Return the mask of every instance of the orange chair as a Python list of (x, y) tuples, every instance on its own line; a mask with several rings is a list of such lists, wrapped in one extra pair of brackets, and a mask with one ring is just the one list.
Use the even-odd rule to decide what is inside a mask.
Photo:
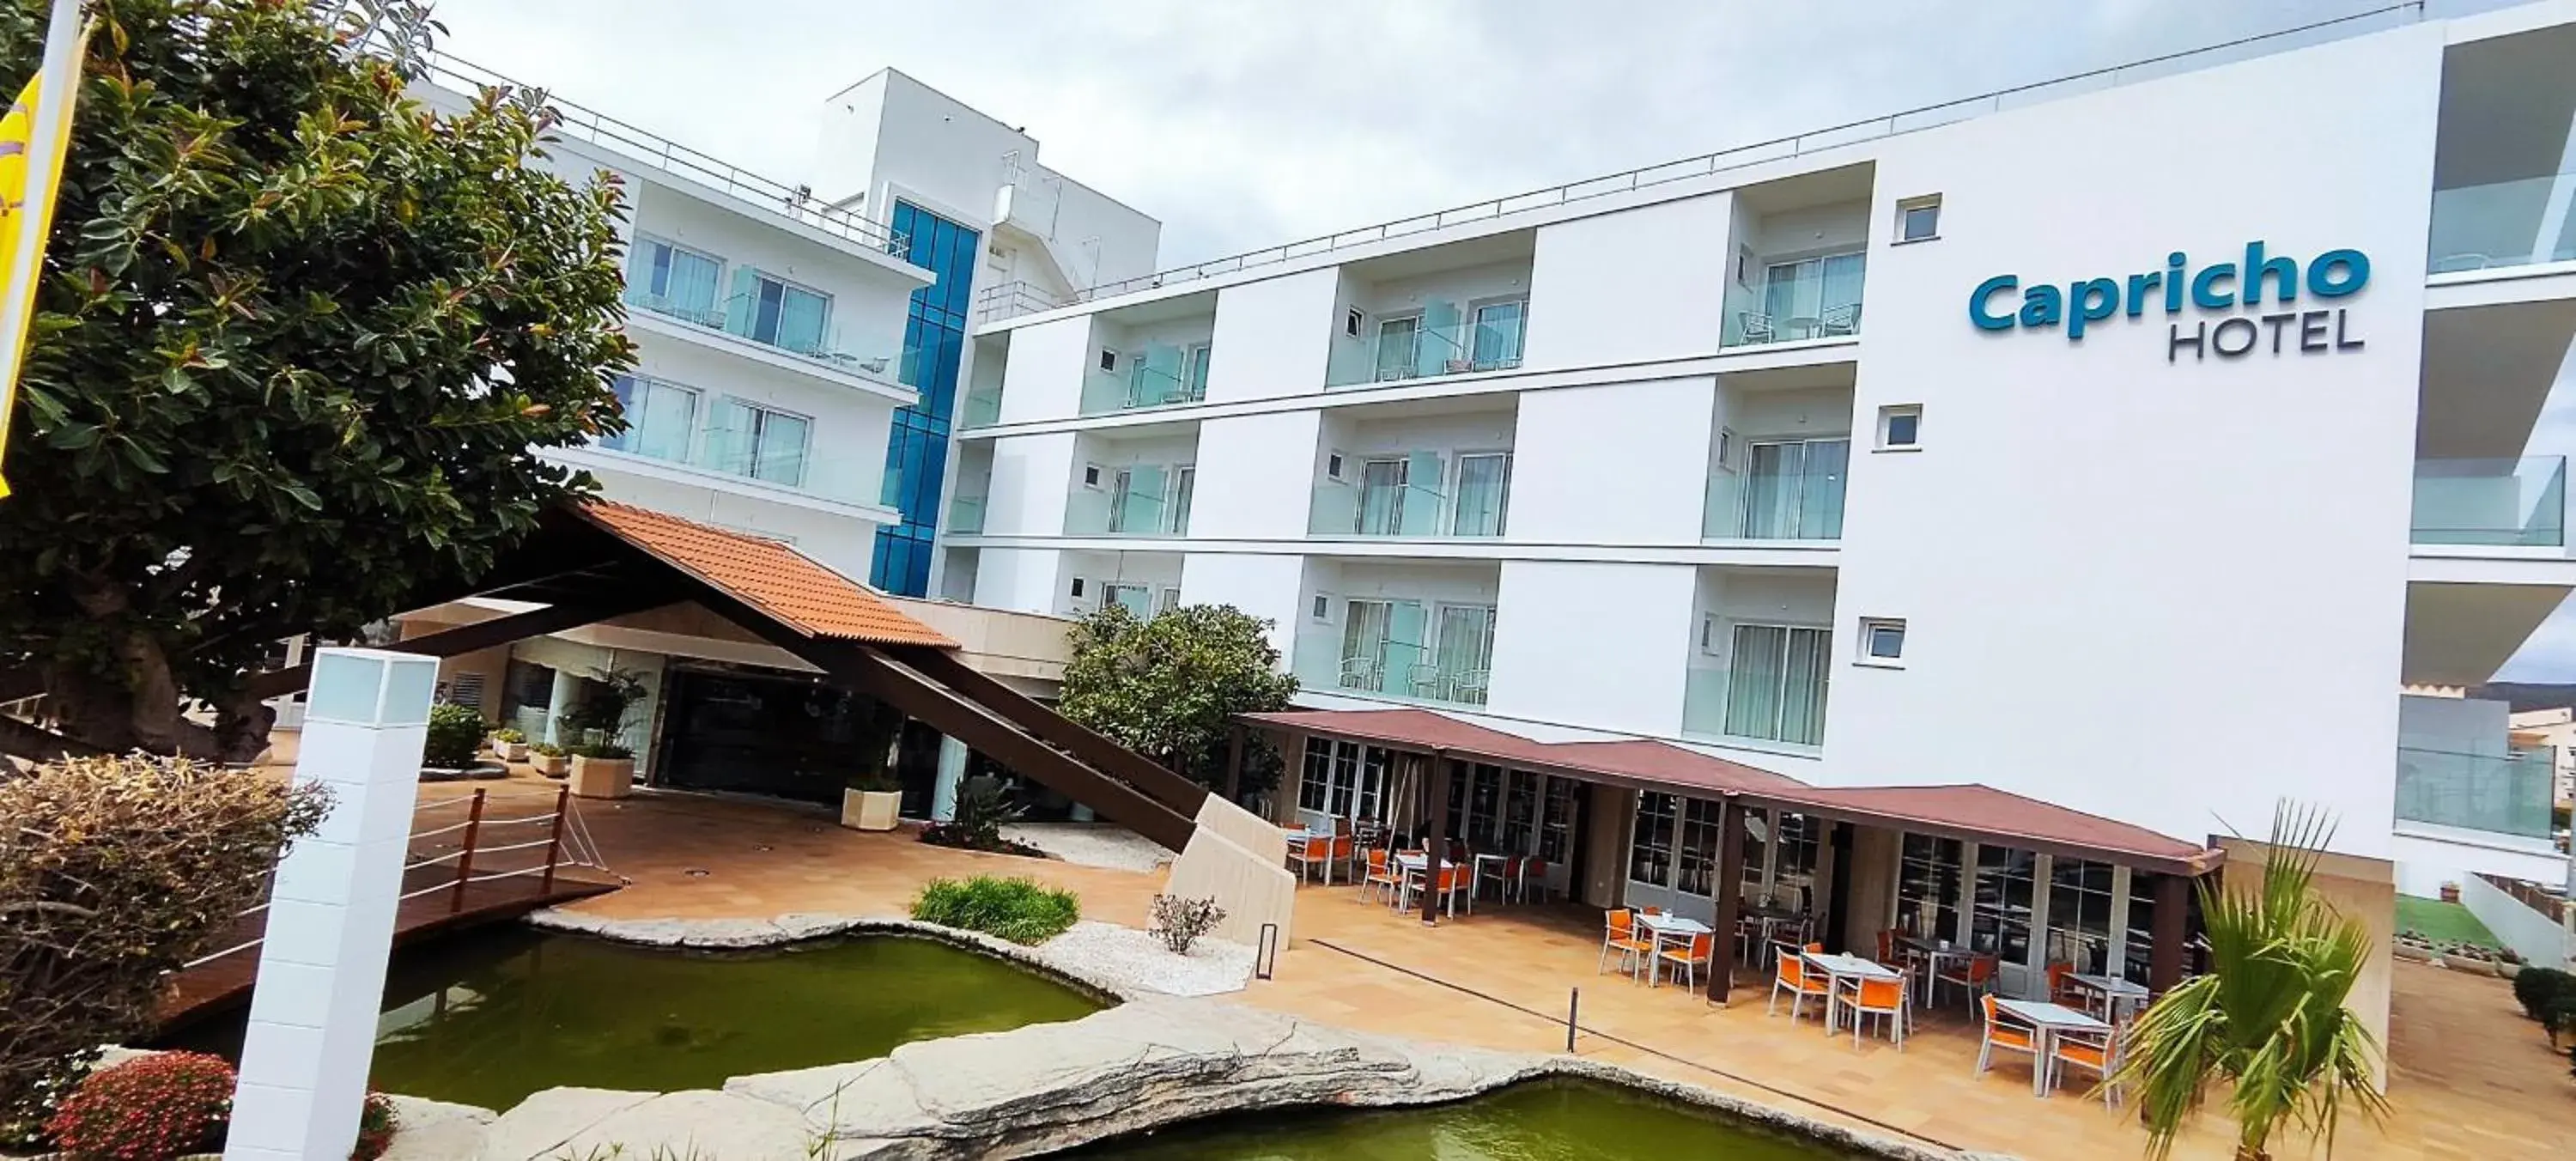
[(1848, 989), (1841, 1000), (1842, 1006), (1852, 1018), (1855, 1048), (1859, 1047), (1864, 1017), (1877, 1016), (1890, 1022), (1891, 1037), (1897, 1049), (1902, 1051), (1906, 1031), (1910, 1021), (1907, 981), (1901, 978), (1889, 979), (1862, 978), (1855, 981), (1856, 986)]
[(1523, 902), (1529, 902), (1531, 889), (1534, 883), (1539, 893), (1538, 897), (1541, 902), (1545, 901), (1547, 894), (1546, 876), (1549, 866), (1543, 858), (1532, 857), (1521, 860), (1518, 881), (1515, 886), (1516, 897)]
[(1442, 897), (1442, 908), (1447, 915), (1455, 916), (1458, 896), (1472, 892), (1472, 885), (1468, 869), (1455, 864), (1443, 865), (1438, 871), (1436, 888)]
[(2048, 996), (2052, 1002), (2071, 1006), (2079, 1000), (2069, 979), (2075, 971), (2073, 963), (2060, 961), (2048, 964), (2045, 969), (2045, 976)]
[(1599, 963), (1596, 967), (1596, 975), (1605, 970), (1608, 955), (1614, 950), (1621, 952), (1623, 959), (1623, 970), (1632, 973), (1639, 956), (1651, 956), (1655, 950), (1652, 944), (1638, 938), (1632, 912), (1625, 908), (1608, 911), (1605, 916), (1605, 939)]
[(1792, 1014), (1793, 1024), (1798, 1018), (1805, 998), (1814, 997), (1831, 1004), (1830, 978), (1808, 973), (1802, 959), (1793, 953), (1778, 955), (1775, 960), (1775, 985), (1766, 1009), (1766, 1015), (1775, 1014), (1777, 997), (1784, 989), (1793, 995)]
[(1935, 976), (1935, 1003), (1938, 1003), (1939, 985), (1954, 984), (1967, 990), (1972, 998), (1979, 995), (1990, 993), (2000, 960), (1994, 955), (1979, 955), (1968, 958), (1959, 969), (1940, 973)]
[(2032, 1055), (2034, 1068), (2041, 1066), (2037, 1056), (2037, 1029), (2012, 1017), (1998, 1008), (1996, 997), (1990, 993), (1980, 997), (1984, 1019), (1982, 1040), (1975, 1072), (1980, 1075), (1990, 1068), (1993, 1054), (1998, 1050)]
[(1876, 961), (1882, 964), (1892, 964), (1896, 959), (1896, 932), (1892, 929), (1879, 931), (1876, 937)]
[(1373, 901), (1378, 888), (1383, 886), (1391, 900), (1401, 887), (1401, 882), (1395, 875), (1388, 850), (1382, 849), (1370, 849), (1367, 853), (1367, 869), (1361, 884), (1361, 898)]
[(1677, 946), (1659, 949), (1656, 955), (1656, 969), (1650, 972), (1650, 988), (1659, 980), (1661, 964), (1667, 962), (1678, 964), (1684, 972), (1686, 989), (1696, 990), (1696, 968), (1711, 961), (1714, 951), (1714, 933), (1704, 932), (1692, 936), (1686, 948)]
[(2116, 1106), (2119, 1102), (2118, 1089), (2109, 1082), (2119, 1064), (2117, 1033), (2112, 1031), (2090, 1032), (2062, 1028), (2052, 1039), (2049, 1085), (2053, 1090), (2057, 1085), (2059, 1076), (2067, 1065), (2088, 1069), (2098, 1078), (2107, 1103)]

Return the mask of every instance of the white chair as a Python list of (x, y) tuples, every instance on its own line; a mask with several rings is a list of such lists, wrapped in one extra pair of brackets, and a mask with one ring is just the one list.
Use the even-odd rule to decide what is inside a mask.
[(1341, 688), (1380, 691), (1382, 686), (1382, 663), (1377, 657), (1346, 657), (1341, 662), (1338, 681)]
[(1980, 1075), (1991, 1067), (1994, 1054), (1999, 1051), (2020, 1053), (2032, 1056), (2034, 1069), (2044, 1065), (2036, 1056), (2040, 1030), (2000, 1009), (1996, 997), (1990, 993), (1980, 996), (1983, 1016), (1981, 1044), (1975, 1071)]
[(1741, 323), (1742, 337), (1741, 342), (1749, 344), (1764, 344), (1776, 341), (1778, 336), (1774, 322), (1768, 314), (1751, 311), (1741, 311), (1739, 315)]
[(1489, 671), (1485, 669), (1474, 669), (1460, 672), (1451, 682), (1450, 696), (1452, 700), (1469, 704), (1481, 705), (1486, 703), (1489, 679)]
[(2061, 1029), (2053, 1036), (2048, 1083), (2053, 1090), (2059, 1084), (2059, 1077), (2068, 1065), (2091, 1071), (2101, 1082), (2106, 1102), (2115, 1106), (2119, 1103), (2117, 1087), (2108, 1082), (2119, 1066), (2119, 1037), (2116, 1030), (2092, 1031)]
[(1819, 316), (1819, 334), (1823, 336), (1847, 336), (1856, 334), (1861, 314), (1861, 304), (1851, 303), (1825, 309)]
[(1449, 680), (1437, 664), (1426, 663), (1409, 666), (1407, 674), (1407, 692), (1410, 696), (1437, 700), (1445, 698)]

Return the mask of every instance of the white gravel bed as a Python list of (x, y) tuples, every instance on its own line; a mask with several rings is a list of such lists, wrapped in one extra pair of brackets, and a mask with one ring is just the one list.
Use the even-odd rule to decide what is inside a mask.
[(1253, 970), (1253, 948), (1208, 936), (1195, 942), (1188, 956), (1173, 955), (1157, 936), (1141, 930), (1097, 921), (1083, 921), (1038, 948), (1045, 962), (1083, 976), (1114, 979), (1134, 989), (1184, 997), (1207, 996), (1243, 990)]
[(1057, 859), (1078, 865), (1152, 873), (1173, 862), (1173, 853), (1127, 829), (1109, 823), (1019, 823), (1001, 827), (1002, 837), (1032, 846)]

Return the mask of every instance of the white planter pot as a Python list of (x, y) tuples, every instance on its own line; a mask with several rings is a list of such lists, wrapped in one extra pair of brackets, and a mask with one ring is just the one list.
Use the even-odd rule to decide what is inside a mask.
[(865, 831), (890, 831), (896, 827), (901, 799), (900, 791), (876, 792), (845, 788), (840, 824), (848, 828)]
[(607, 799), (628, 797), (632, 788), (633, 763), (632, 759), (602, 759), (574, 756), (570, 760), (570, 785), (572, 794), (578, 797)]

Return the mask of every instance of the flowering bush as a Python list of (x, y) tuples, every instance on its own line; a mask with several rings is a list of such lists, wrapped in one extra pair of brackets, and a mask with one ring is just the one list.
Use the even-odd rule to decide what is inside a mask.
[(382, 1093), (372, 1092), (367, 1095), (362, 1111), (356, 1143), (351, 1155), (351, 1161), (376, 1161), (388, 1151), (399, 1126), (399, 1118), (390, 1098)]
[(161, 1161), (221, 1147), (236, 1076), (231, 1065), (219, 1057), (199, 1053), (169, 1052), (140, 1057), (93, 1073), (83, 1079), (45, 1125), (61, 1150), (83, 1161)]

